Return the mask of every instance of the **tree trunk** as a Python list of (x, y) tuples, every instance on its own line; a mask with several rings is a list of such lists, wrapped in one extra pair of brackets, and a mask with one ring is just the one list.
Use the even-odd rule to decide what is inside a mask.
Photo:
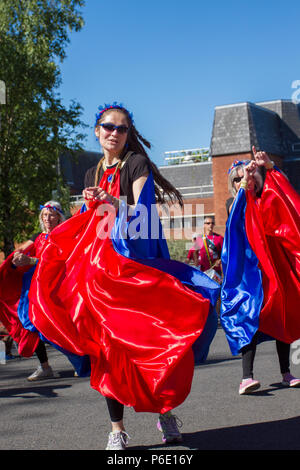
[(12, 239), (8, 237), (4, 237), (4, 247), (3, 249), (5, 257), (6, 258), (13, 252), (15, 248), (13, 239)]

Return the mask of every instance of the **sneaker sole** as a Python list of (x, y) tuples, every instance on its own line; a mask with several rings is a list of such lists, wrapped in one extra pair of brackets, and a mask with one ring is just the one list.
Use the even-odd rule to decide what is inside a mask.
[(260, 388), (260, 383), (256, 383), (244, 388), (245, 389), (239, 390), (239, 395), (244, 395), (252, 392)]
[(295, 388), (300, 387), (300, 382), (296, 382), (295, 384), (292, 384), (288, 382), (282, 382), (282, 384), (284, 387)]
[(106, 447), (105, 451), (106, 450), (118, 451), (121, 450), (126, 450), (126, 447), (121, 447), (115, 448), (117, 447)]
[(54, 376), (48, 376), (46, 377), (31, 378), (27, 378), (28, 381), (32, 382), (36, 381), (40, 381), (54, 378)]

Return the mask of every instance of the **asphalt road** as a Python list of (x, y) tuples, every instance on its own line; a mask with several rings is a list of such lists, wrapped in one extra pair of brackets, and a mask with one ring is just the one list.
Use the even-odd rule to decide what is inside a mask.
[[(241, 358), (232, 357), (223, 332), (220, 328), (211, 346), (208, 358), (205, 364), (196, 367), (191, 392), (187, 400), (174, 411), (183, 423), (182, 431), (184, 440), (180, 445), (166, 447), (161, 441), (161, 435), (156, 428), (156, 416), (149, 413), (136, 413), (131, 409), (126, 409), (125, 414), (126, 429), (131, 437), (129, 450), (136, 451), (147, 450), (155, 452), (179, 451), (184, 455), (190, 451), (221, 450), (300, 450), (299, 428), (300, 389), (288, 389), (281, 386), (279, 368), (274, 342), (263, 343), (258, 347), (255, 365), (255, 377), (261, 381), (261, 388), (249, 396), (238, 396), (238, 387), (241, 375)], [(110, 427), (105, 401), (98, 393), (90, 388), (88, 378), (74, 377), (71, 365), (63, 355), (52, 348), (48, 347), (50, 362), (56, 373), (56, 378), (33, 383), (28, 382), (27, 378), (35, 369), (38, 363), (36, 358), (13, 359), (0, 367), (0, 450), (100, 450), (105, 448)], [(300, 376), (300, 364), (293, 363), (291, 373)], [(296, 349), (292, 349), (295, 359), (300, 357)]]

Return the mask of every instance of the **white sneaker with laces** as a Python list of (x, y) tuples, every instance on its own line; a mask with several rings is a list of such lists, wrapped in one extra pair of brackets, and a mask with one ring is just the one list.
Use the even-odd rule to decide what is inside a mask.
[(37, 381), (49, 378), (53, 378), (54, 376), (54, 374), (52, 368), (49, 366), (48, 368), (44, 369), (40, 366), (26, 379), (29, 381)]
[(130, 438), (128, 434), (124, 431), (114, 431), (109, 433), (108, 441), (107, 445), (106, 450), (125, 450), (128, 445), (128, 441)]

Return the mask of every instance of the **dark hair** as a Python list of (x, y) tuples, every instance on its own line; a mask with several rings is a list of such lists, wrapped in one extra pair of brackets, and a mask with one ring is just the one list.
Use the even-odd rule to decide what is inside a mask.
[(107, 112), (116, 111), (124, 114), (128, 122), (129, 127), (127, 141), (126, 145), (120, 157), (122, 161), (128, 151), (141, 154), (147, 158), (148, 163), (153, 175), (154, 181), (156, 199), (158, 203), (163, 204), (170, 201), (174, 203), (178, 202), (183, 207), (183, 199), (181, 194), (167, 179), (162, 176), (157, 167), (151, 160), (146, 152), (145, 147), (151, 150), (151, 145), (136, 129), (130, 114), (125, 108), (111, 108), (104, 111), (96, 123), (96, 127), (101, 122), (103, 117)]

